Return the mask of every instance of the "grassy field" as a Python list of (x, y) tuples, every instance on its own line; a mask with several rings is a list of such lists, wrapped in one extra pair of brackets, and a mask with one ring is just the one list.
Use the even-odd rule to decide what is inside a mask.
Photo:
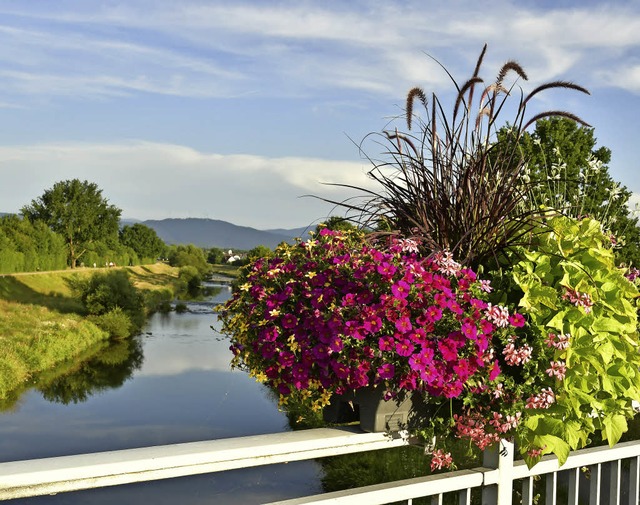
[[(86, 269), (67, 271), (0, 276), (0, 345), (2, 349), (0, 356), (0, 399), (4, 399), (13, 390), (30, 380), (32, 376), (84, 353), (89, 349), (108, 339), (108, 334), (83, 317), (83, 306), (73, 295), (72, 284), (77, 280), (91, 276), (97, 269)], [(175, 282), (178, 278), (178, 269), (159, 263), (154, 265), (128, 267), (133, 283), (139, 288), (149, 293), (168, 291), (170, 297)]]

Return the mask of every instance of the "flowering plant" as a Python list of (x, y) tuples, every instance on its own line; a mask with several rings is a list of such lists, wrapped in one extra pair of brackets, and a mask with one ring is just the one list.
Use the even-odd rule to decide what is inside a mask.
[[(383, 186), (379, 194), (366, 190), (363, 204), (343, 203), (343, 208), (362, 213), (362, 224), (397, 230), (396, 238), (381, 240), (360, 232), (323, 229), (309, 240), (277, 247), (274, 257), (258, 259), (245, 271), (231, 300), (218, 310), (224, 332), (230, 335), (234, 363), (278, 392), (282, 406), (292, 398), (307, 401), (316, 411), (330, 403), (332, 396), (374, 385), (384, 390), (386, 400), (405, 393), (419, 396), (431, 409), (421, 432), (426, 439), (436, 438), (431, 469), (448, 468), (454, 463), (447, 446), (453, 437), (469, 439), (481, 450), (503, 439), (513, 439), (528, 465), (533, 466), (544, 454), (554, 453), (563, 464), (570, 450), (586, 446), (596, 431), (612, 445), (619, 440), (634, 412), (632, 402), (640, 400), (640, 361), (637, 313), (638, 289), (615, 264), (610, 240), (596, 220), (560, 216), (560, 210), (531, 206), (521, 182), (526, 162), (518, 156), (518, 143), (525, 129), (542, 117), (559, 116), (585, 123), (568, 112), (551, 111), (523, 120), (527, 103), (542, 90), (560, 88), (588, 92), (565, 80), (543, 84), (521, 99), (512, 137), (493, 143), (490, 132), (509, 92), (504, 86), (505, 75), (513, 72), (526, 81), (526, 74), (516, 62), (507, 62), (494, 82), (480, 94), (481, 107), (476, 117), (471, 113), (475, 87), (485, 82), (477, 75), (485, 53), (483, 49), (472, 78), (460, 87), (451, 120), (440, 117), (443, 110), (435, 94), (427, 108), (427, 97), (418, 87), (409, 92), (407, 107), (408, 129), (411, 125), (413, 100), (420, 99), (428, 115), (417, 135), (386, 132), (392, 159), (377, 163), (369, 174)], [(481, 266), (493, 269), (483, 280), (477, 274)], [(437, 133), (439, 117), (444, 131)]]
[(472, 270), (463, 268), (446, 253), (425, 259), (418, 256), (415, 241), (394, 239), (388, 248), (366, 242), (362, 233), (333, 231), (325, 228), (319, 232), (317, 239), (310, 239), (295, 246), (281, 245), (274, 258), (257, 260), (246, 274), (239, 289), (221, 313), (225, 331), (231, 335), (234, 364), (245, 367), (259, 380), (277, 389), (283, 404), (294, 391), (308, 398), (316, 409), (328, 404), (332, 395), (376, 384), (383, 385), (389, 398), (401, 390), (426, 392), (430, 397), (459, 398), (468, 383), (478, 384), (493, 380), (501, 371), (493, 356), (493, 340), (510, 341), (511, 332), (524, 325), (524, 318), (516, 313), (510, 317), (505, 307), (492, 305), (484, 300), (490, 288), (488, 281), (478, 279)]
[[(292, 246), (284, 244), (277, 248), (274, 257), (258, 259), (246, 270), (232, 299), (219, 310), (224, 332), (230, 335), (234, 365), (245, 369), (258, 380), (278, 391), (282, 406), (292, 398), (306, 400), (314, 410), (330, 404), (331, 396), (373, 385), (384, 388), (386, 400), (411, 391), (434, 408), (423, 429), (426, 437), (438, 436), (444, 445), (434, 451), (433, 468), (453, 463), (444, 448), (450, 435), (469, 439), (482, 449), (505, 437), (516, 437), (523, 455), (533, 464), (545, 452), (563, 453), (576, 437), (585, 442), (588, 431), (550, 436), (537, 429), (557, 418), (561, 425), (572, 398), (565, 399), (559, 387), (567, 374), (567, 362), (581, 362), (578, 356), (571, 357), (570, 335), (560, 322), (548, 330), (537, 316), (526, 316), (491, 300), (492, 283), (454, 261), (447, 251), (427, 257), (419, 256), (417, 242), (409, 239), (370, 240), (360, 231), (334, 231), (324, 228), (315, 237)], [(577, 308), (574, 317), (591, 312), (593, 301), (580, 286), (565, 285), (563, 294), (552, 303)], [(525, 281), (527, 260), (523, 260), (516, 280), (524, 291), (524, 312), (537, 311), (549, 300), (531, 302), (535, 290)], [(635, 391), (617, 397), (617, 402), (634, 395)], [(581, 395), (590, 394), (583, 385), (577, 385)], [(577, 432), (584, 427), (579, 423), (571, 427)]]

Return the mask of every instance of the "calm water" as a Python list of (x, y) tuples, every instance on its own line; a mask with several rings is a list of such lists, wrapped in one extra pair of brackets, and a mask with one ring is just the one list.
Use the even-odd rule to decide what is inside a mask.
[[(230, 370), (228, 344), (209, 328), (217, 323), (211, 308), (231, 295), (229, 288), (223, 286), (220, 293), (207, 302), (188, 303), (189, 312), (183, 314), (153, 315), (141, 336), (132, 341), (111, 347), (89, 362), (69, 368), (63, 376), (43, 378), (36, 388), (25, 392), (15, 404), (0, 414), (0, 461), (18, 460), (288, 431), (287, 419), (267, 390), (242, 372)], [(23, 504), (216, 504), (257, 503), (321, 492), (321, 468), (311, 461), (174, 479), (18, 500), (10, 503)]]

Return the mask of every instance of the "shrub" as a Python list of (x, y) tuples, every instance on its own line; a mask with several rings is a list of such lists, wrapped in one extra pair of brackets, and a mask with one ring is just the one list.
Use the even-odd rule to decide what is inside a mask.
[(201, 274), (195, 266), (184, 266), (179, 269), (178, 281), (179, 283), (179, 290), (184, 293), (188, 294), (190, 296), (197, 296), (200, 292), (202, 280)]
[(133, 324), (131, 319), (120, 307), (116, 307), (108, 312), (100, 315), (92, 316), (91, 319), (99, 328), (109, 333), (110, 337), (117, 339), (122, 339), (130, 336), (133, 332)]
[(138, 332), (144, 323), (145, 317), (143, 298), (139, 291), (132, 285), (127, 270), (115, 270), (104, 273), (96, 273), (86, 281), (80, 281), (76, 287), (79, 292), (80, 298), (88, 313), (95, 316), (102, 316), (118, 308), (131, 320), (131, 333)]

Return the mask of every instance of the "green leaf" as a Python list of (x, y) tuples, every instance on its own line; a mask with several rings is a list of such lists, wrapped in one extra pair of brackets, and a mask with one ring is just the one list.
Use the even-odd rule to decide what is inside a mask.
[(603, 438), (606, 439), (611, 447), (617, 443), (621, 437), (628, 429), (626, 418), (620, 414), (614, 414), (603, 418)]
[(546, 325), (548, 327), (553, 328), (561, 332), (564, 331), (565, 323), (567, 319), (567, 310), (561, 310), (556, 313)]
[(544, 454), (552, 453), (556, 455), (561, 466), (566, 462), (570, 452), (570, 445), (558, 436), (549, 434), (545, 435), (539, 435), (535, 437), (536, 446), (545, 447), (543, 451)]

